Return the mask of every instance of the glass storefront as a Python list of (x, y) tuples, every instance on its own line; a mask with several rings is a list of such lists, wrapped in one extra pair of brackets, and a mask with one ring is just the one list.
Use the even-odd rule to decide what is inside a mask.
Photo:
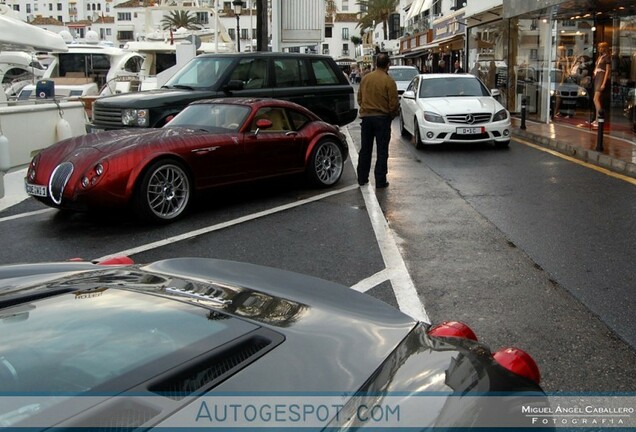
[[(481, 26), (470, 29), (469, 42), (469, 63), (473, 59), (482, 72), (482, 56), (488, 56), (487, 60), (500, 61), (496, 68), (507, 70), (508, 93), (505, 99), (510, 112), (520, 113), (522, 98), (526, 99), (528, 119), (544, 122), (558, 122), (576, 127), (594, 129), (598, 111), (604, 111), (606, 133), (634, 140), (636, 128), (636, 114), (634, 109), (636, 74), (636, 12), (630, 2), (617, 1), (611, 2), (594, 2), (580, 2), (575, 6), (568, 2), (505, 19), (489, 26)], [(509, 40), (503, 48), (490, 33), (504, 34), (509, 31)]]
[(489, 89), (497, 89), (500, 93), (499, 99), (502, 104), (507, 105), (509, 97), (508, 86), (508, 69), (507, 64), (508, 42), (508, 32), (507, 21), (501, 20), (483, 24), (467, 29), (467, 72), (479, 77)]

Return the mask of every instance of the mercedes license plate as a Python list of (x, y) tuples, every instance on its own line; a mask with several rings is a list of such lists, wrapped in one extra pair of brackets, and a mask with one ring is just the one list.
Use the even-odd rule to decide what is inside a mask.
[(25, 186), (27, 194), (35, 196), (43, 197), (47, 197), (47, 188), (46, 186), (36, 185), (26, 183)]
[(483, 133), (483, 128), (481, 127), (459, 127), (456, 129), (456, 133), (462, 135), (466, 135), (479, 134)]

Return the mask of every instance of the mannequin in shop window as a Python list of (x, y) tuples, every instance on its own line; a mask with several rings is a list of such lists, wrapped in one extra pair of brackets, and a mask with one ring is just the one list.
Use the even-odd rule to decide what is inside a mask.
[(596, 118), (592, 123), (592, 128), (594, 129), (598, 128), (598, 124), (597, 120), (600, 112), (603, 108), (603, 97), (605, 92), (609, 89), (611, 72), (611, 57), (609, 51), (609, 46), (607, 42), (600, 42), (598, 45), (598, 57), (595, 66), (593, 75), (594, 85), (594, 95), (593, 100), (596, 111)]
[(556, 72), (554, 76), (555, 84), (555, 100), (554, 117), (570, 117), (571, 112), (566, 110), (566, 114), (561, 113), (561, 102), (560, 91), (562, 86), (566, 81), (569, 76), (572, 67), (566, 53), (566, 49), (564, 45), (560, 45), (557, 47), (556, 68)]

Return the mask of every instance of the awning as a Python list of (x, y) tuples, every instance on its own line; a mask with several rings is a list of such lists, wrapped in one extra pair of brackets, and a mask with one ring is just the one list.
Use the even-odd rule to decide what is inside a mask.
[(449, 37), (444, 38), (433, 41), (433, 46), (438, 46), (442, 48), (450, 47), (451, 50), (456, 50), (464, 48), (464, 35), (454, 35)]
[(431, 8), (434, 0), (413, 0), (411, 7), (408, 12), (407, 20), (411, 19), (423, 12)]
[(431, 51), (428, 49), (417, 49), (419, 50), (409, 52), (404, 54), (404, 58), (410, 59), (419, 57), (427, 54)]

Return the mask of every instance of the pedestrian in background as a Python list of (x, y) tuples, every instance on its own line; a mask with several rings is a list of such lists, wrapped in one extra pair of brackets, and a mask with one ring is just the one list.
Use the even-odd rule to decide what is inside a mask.
[(377, 56), (375, 70), (365, 75), (361, 82), (357, 97), (359, 108), (359, 115), (361, 119), (361, 148), (359, 154), (357, 173), (358, 182), (360, 186), (368, 184), (374, 139), (376, 143), (376, 161), (374, 172), (376, 188), (385, 188), (390, 184), (387, 180), (389, 143), (391, 135), (391, 122), (398, 114), (398, 92), (396, 83), (388, 74), (390, 59), (387, 53), (382, 53)]
[(454, 64), (454, 68), (453, 73), (464, 73), (464, 71), (460, 64), (459, 60), (456, 60)]

